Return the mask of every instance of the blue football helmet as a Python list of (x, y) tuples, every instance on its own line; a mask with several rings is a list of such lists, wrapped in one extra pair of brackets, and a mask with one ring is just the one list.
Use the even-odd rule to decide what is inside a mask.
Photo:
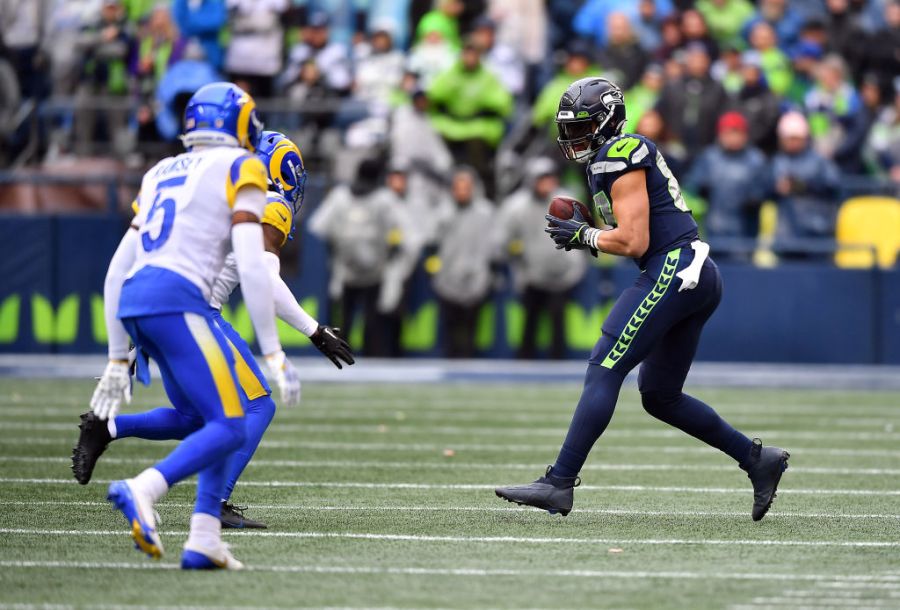
[(216, 146), (232, 146), (241, 147), (253, 152), (257, 149), (263, 126), (257, 115), (255, 102), (250, 95), (234, 84), (225, 82), (207, 84), (196, 91), (187, 104), (184, 115), (184, 134), (181, 139), (188, 150), (197, 145)]
[(298, 215), (302, 206), (307, 175), (301, 153), (297, 145), (283, 134), (275, 131), (264, 131), (261, 136), (257, 154), (263, 162), (267, 169), (270, 189), (280, 194), (291, 205), (294, 217)]

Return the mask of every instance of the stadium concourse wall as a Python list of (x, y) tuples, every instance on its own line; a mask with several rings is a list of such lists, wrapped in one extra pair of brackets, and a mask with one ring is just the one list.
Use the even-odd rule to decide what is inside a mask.
[[(708, 325), (697, 358), (714, 362), (900, 364), (900, 269), (847, 270), (816, 263), (796, 263), (765, 269), (736, 264), (721, 264), (725, 285), (724, 300)], [(102, 290), (106, 266), (128, 222), (117, 215), (78, 215), (30, 216), (0, 216), (0, 353), (102, 353), (105, 349)], [(616, 295), (633, 280), (636, 270), (628, 261), (614, 267), (594, 267), (574, 292), (567, 311), (567, 343), (571, 357), (584, 359), (600, 334), (600, 326)], [(327, 254), (324, 243), (304, 232), (287, 254), (292, 260), (285, 261), (286, 279), (305, 308), (322, 321), (329, 321)], [(486, 357), (512, 358), (520, 340), (523, 317), (522, 308), (509, 288), (504, 288), (483, 308), (477, 331), (478, 345)], [(413, 280), (402, 342), (410, 356), (437, 357), (442, 353), (437, 306), (427, 274), (420, 268)], [(237, 295), (224, 313), (245, 337), (253, 337), (251, 321)], [(315, 354), (306, 338), (286, 326), (281, 327), (282, 339), (289, 352)], [(549, 326), (545, 324), (538, 335), (546, 343)]]

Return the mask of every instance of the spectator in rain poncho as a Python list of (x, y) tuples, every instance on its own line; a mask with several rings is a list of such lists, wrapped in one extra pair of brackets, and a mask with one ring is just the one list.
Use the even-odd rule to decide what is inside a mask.
[(273, 91), (274, 79), (282, 71), (283, 60), (284, 29), (282, 23), (283, 14), (289, 7), (289, 0), (226, 0), (230, 12), (229, 27), (231, 36), (226, 52), (224, 65), (230, 79), (257, 98), (270, 96)]
[(557, 249), (553, 241), (547, 238), (545, 231), (547, 224), (545, 216), (551, 196), (558, 193), (559, 185), (556, 166), (548, 157), (538, 157), (527, 163), (525, 181), (521, 188), (508, 197), (499, 210), (501, 242), (499, 246), (501, 256), (509, 261), (512, 268), (515, 288), (524, 307), (525, 317), (519, 357), (529, 359), (537, 356), (536, 341), (539, 318), (546, 313), (551, 325), (551, 343), (548, 356), (555, 359), (564, 358), (566, 351), (565, 309), (572, 289), (583, 277), (587, 268), (586, 252), (569, 253)]
[(378, 310), (378, 302), (385, 271), (402, 238), (403, 222), (397, 215), (391, 200), (382, 190), (382, 160), (366, 159), (358, 167), (355, 179), (350, 186), (338, 185), (331, 190), (309, 221), (309, 230), (327, 242), (330, 248), (331, 275), (329, 285), (329, 297), (340, 304), (341, 326), (348, 337), (354, 337), (355, 318), (360, 313), (364, 321), (362, 353), (366, 355), (383, 355), (384, 347)]
[(425, 244), (433, 243), (438, 204), (444, 194), (452, 165), (452, 157), (443, 140), (433, 127), (428, 113), (429, 101), (423, 90), (419, 89), (414, 91), (410, 102), (399, 107), (393, 113), (390, 134), (391, 165), (405, 169), (408, 183), (407, 189), (410, 212), (417, 218), (418, 238)]
[(405, 312), (410, 279), (417, 266), (424, 245), (423, 234), (419, 227), (423, 217), (418, 216), (411, 204), (409, 188), (408, 173), (405, 167), (393, 165), (388, 170), (385, 188), (381, 190), (393, 211), (393, 217), (400, 223), (399, 232), (392, 241), (394, 248), (385, 270), (378, 302), (378, 310), (381, 316), (384, 333), (385, 355), (391, 357), (403, 356), (401, 342), (402, 320)]
[(491, 264), (494, 253), (494, 245), (484, 237), (483, 228), (494, 220), (493, 204), (484, 197), (477, 175), (472, 169), (460, 168), (453, 175), (450, 200), (446, 201), (440, 215), (437, 231), (438, 263), (430, 269), (435, 272), (433, 286), (441, 305), (441, 317), (444, 336), (445, 355), (450, 358), (469, 358), (475, 355), (475, 341), (479, 311), (490, 295), (492, 284)]

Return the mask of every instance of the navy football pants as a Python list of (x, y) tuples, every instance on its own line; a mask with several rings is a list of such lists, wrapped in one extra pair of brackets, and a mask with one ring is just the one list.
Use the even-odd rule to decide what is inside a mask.
[(644, 409), (653, 416), (721, 450), (740, 462), (747, 456), (752, 442), (724, 421), (707, 405), (683, 393), (682, 388), (696, 352), (702, 328), (721, 301), (722, 284), (718, 269), (711, 259), (704, 261), (698, 285), (693, 289), (678, 292), (682, 280), (675, 276), (693, 261), (695, 251), (689, 247), (683, 247), (652, 258), (633, 285), (620, 296), (603, 325), (602, 335), (591, 354), (583, 392), (553, 471), (555, 476), (572, 477), (578, 474), (594, 444), (610, 422), (624, 378), (636, 365), (641, 364), (638, 381)]

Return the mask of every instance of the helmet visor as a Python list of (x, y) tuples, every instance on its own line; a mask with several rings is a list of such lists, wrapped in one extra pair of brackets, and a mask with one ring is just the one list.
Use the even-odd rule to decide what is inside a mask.
[(568, 159), (580, 161), (589, 157), (593, 151), (592, 142), (596, 127), (594, 120), (590, 119), (573, 121), (561, 121), (557, 122), (559, 136), (558, 141), (560, 148)]

